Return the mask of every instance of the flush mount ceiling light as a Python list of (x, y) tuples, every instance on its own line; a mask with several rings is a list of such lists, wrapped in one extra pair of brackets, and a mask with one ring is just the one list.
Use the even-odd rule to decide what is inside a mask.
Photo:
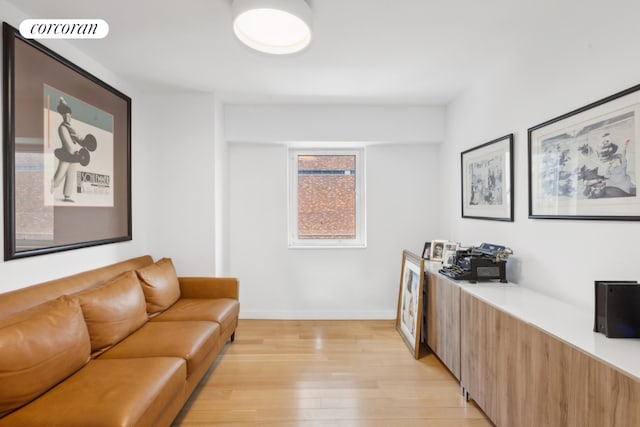
[(232, 8), (234, 21), (233, 26), (234, 32), (239, 39), (248, 46), (259, 51), (272, 54), (287, 54), (297, 52), (305, 48), (311, 42), (311, 33), (310, 26), (311, 10), (305, 0), (234, 0)]

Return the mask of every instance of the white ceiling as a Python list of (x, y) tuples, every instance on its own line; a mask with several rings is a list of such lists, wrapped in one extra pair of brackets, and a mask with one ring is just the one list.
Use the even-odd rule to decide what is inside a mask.
[(112, 71), (133, 81), (143, 89), (213, 91), (225, 102), (283, 103), (410, 104), (447, 104), (471, 84), (517, 56), (535, 59), (550, 49), (587, 49), (597, 38), (598, 19), (616, 10), (616, 6), (631, 0), (492, 0), (308, 0), (313, 12), (313, 39), (309, 48), (301, 53), (287, 56), (271, 56), (253, 51), (236, 40), (231, 31), (231, 0), (8, 0), (32, 18), (100, 18), (109, 22), (110, 32), (106, 39), (69, 41)]

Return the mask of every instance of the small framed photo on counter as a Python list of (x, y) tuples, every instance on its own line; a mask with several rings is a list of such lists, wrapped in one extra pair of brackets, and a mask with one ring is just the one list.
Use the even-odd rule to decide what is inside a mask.
[(422, 254), (422, 258), (426, 260), (428, 260), (430, 259), (431, 241), (426, 241), (428, 242), (425, 242)]
[(441, 261), (444, 253), (445, 245), (449, 242), (446, 240), (434, 240), (431, 242), (430, 253), (430, 261)]

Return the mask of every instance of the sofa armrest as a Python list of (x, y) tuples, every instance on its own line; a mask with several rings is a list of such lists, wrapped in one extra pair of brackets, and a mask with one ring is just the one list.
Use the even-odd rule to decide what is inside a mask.
[(239, 284), (238, 279), (234, 278), (204, 277), (178, 277), (182, 298), (226, 298), (239, 299)]

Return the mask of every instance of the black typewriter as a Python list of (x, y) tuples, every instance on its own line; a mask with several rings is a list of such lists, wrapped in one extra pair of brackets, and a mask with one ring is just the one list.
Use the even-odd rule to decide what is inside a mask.
[(478, 247), (474, 247), (467, 249), (457, 250), (455, 263), (443, 267), (438, 271), (442, 274), (457, 280), (468, 280), (471, 284), (481, 280), (491, 280), (498, 279), (501, 283), (506, 283), (506, 261), (513, 251), (505, 246), (483, 243)]

